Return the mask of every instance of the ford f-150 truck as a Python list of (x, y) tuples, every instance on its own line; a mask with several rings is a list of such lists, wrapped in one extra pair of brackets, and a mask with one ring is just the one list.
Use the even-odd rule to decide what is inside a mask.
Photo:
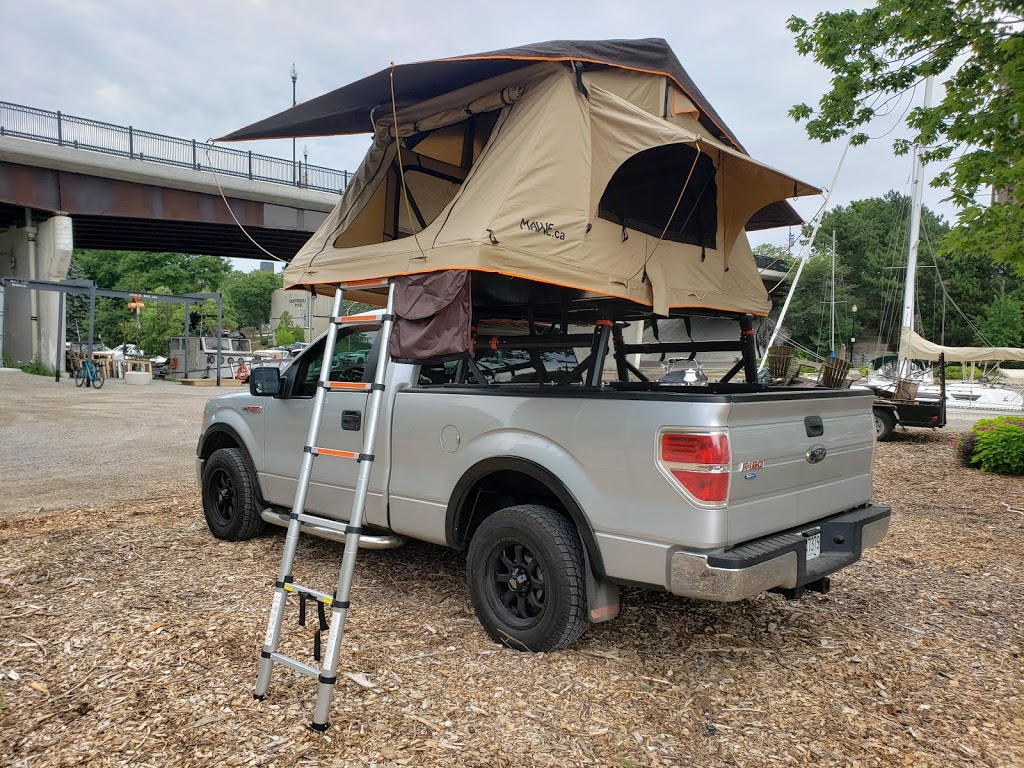
[[(617, 616), (620, 585), (637, 585), (690, 598), (735, 602), (771, 589), (796, 598), (806, 590), (827, 591), (829, 575), (853, 563), (886, 535), (891, 509), (871, 502), (874, 435), (871, 392), (858, 390), (796, 389), (705, 384), (633, 387), (572, 381), (578, 355), (574, 348), (521, 351), (512, 340), (475, 355), (476, 378), (467, 378), (459, 364), (417, 365), (388, 362), (362, 545), (385, 547), (413, 538), (467, 551), (469, 594), (482, 625), (494, 640), (534, 652), (563, 648), (579, 638), (589, 624)], [(322, 337), (282, 370), (252, 377), (249, 391), (214, 397), (206, 406), (196, 459), (206, 519), (214, 536), (237, 541), (258, 535), (268, 523), (287, 525), (326, 344)], [(344, 521), (350, 512), (357, 471), (356, 462), (316, 461), (305, 507), (307, 513)], [(357, 453), (362, 445), (368, 393), (340, 391), (327, 398), (318, 444)], [(331, 380), (371, 381), (379, 354), (376, 331), (342, 330), (331, 364)], [(332, 537), (312, 524), (306, 530)]]

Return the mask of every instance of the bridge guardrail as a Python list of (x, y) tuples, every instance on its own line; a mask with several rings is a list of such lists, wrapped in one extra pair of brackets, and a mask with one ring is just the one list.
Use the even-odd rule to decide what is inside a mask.
[(0, 136), (6, 135), (151, 162), (267, 182), (283, 184), (339, 194), (345, 191), (351, 175), (348, 171), (327, 168), (251, 152), (209, 145), (205, 142), (179, 138), (56, 112), (0, 101)]

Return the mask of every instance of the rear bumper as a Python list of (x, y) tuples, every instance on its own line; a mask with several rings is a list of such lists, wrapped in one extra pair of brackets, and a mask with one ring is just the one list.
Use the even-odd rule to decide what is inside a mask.
[[(724, 602), (741, 600), (773, 588), (795, 589), (816, 581), (857, 561), (864, 550), (879, 543), (887, 533), (892, 508), (881, 505), (869, 505), (808, 524), (797, 529), (751, 542), (722, 553), (705, 554), (676, 552), (671, 555), (670, 570), (670, 592), (682, 596)], [(807, 539), (804, 533), (820, 528), (820, 556), (807, 559)]]

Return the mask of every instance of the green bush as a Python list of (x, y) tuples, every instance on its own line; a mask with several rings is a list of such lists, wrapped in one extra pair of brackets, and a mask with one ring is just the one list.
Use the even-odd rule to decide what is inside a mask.
[(35, 358), (28, 364), (21, 367), (24, 372), (31, 374), (51, 377), (55, 376), (55, 371), (53, 367), (46, 364), (37, 358)]
[(946, 380), (961, 380), (963, 376), (963, 370), (961, 365), (948, 365), (944, 367)]
[(1010, 475), (1024, 475), (1024, 416), (1003, 416), (995, 418), (979, 420), (968, 435), (958, 441), (958, 457), (965, 466), (979, 467), (982, 471)]
[(55, 376), (55, 371), (53, 367), (44, 363), (37, 357), (27, 364), (19, 364), (8, 354), (4, 353), (2, 359), (2, 367), (19, 369), (29, 374), (45, 376)]

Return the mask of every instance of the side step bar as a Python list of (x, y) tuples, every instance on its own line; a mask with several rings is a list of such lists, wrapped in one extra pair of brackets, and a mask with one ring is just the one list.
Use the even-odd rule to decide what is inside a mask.
[[(347, 539), (344, 530), (347, 524), (325, 519), (322, 523), (310, 521), (311, 516), (303, 515), (300, 519), (300, 525), (302, 532), (333, 541), (344, 543)], [(359, 537), (359, 547), (363, 549), (393, 549), (402, 546), (405, 542), (405, 538), (397, 535), (389, 535), (379, 536), (364, 534)], [(289, 524), (289, 514), (284, 512), (277, 512), (272, 509), (268, 508), (261, 511), (261, 518), (271, 524), (287, 528)]]

